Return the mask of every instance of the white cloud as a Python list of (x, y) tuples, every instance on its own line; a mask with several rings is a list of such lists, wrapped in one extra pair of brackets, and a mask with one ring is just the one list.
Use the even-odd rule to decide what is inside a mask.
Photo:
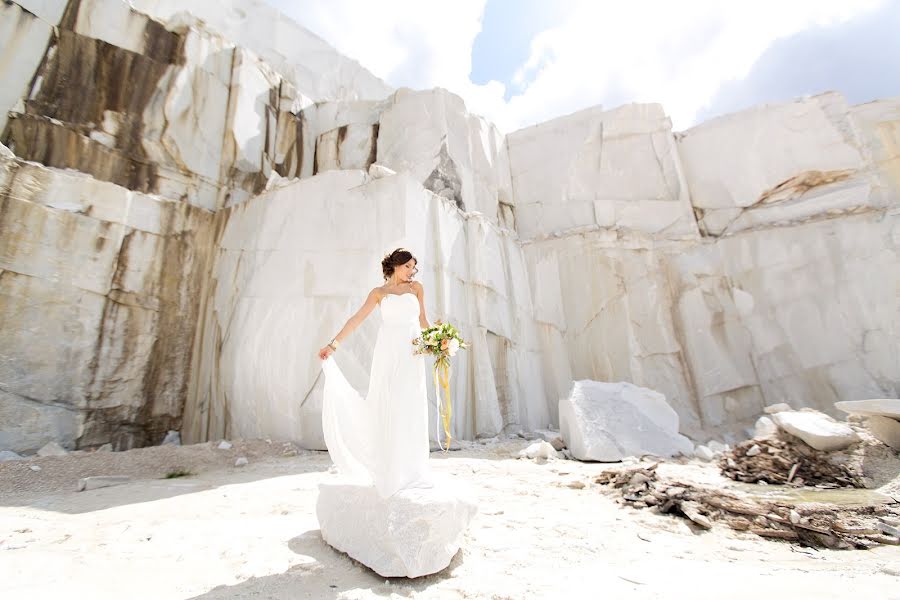
[(662, 103), (678, 129), (688, 127), (724, 82), (743, 78), (763, 52), (777, 40), (816, 26), (838, 24), (877, 7), (884, 0), (758, 0), (754, 2), (720, 2), (713, 0), (637, 0), (630, 2), (599, 2), (595, 0), (567, 0), (560, 3), (558, 25), (535, 36), (529, 56), (512, 81), (516, 94), (504, 102), (505, 85), (495, 82), (478, 86), (469, 80), (473, 43), (480, 30), (485, 0), (457, 0), (453, 2), (395, 0), (376, 3), (347, 0), (296, 3), (283, 0), (269, 1), (392, 85), (419, 88), (442, 86), (462, 96), (471, 110), (485, 116), (508, 131), (600, 103), (610, 107), (630, 101)]

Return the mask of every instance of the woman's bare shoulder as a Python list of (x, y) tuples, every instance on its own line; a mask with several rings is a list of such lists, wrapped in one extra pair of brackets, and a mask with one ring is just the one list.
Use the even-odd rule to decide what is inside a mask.
[(417, 294), (424, 292), (424, 287), (420, 282), (416, 281), (412, 281), (411, 283), (411, 287), (413, 291)]

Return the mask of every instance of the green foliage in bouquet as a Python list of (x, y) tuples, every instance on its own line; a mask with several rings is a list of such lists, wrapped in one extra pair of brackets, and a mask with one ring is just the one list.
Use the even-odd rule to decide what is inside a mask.
[(414, 353), (420, 355), (433, 355), (436, 359), (436, 366), (449, 366), (449, 359), (454, 356), (461, 349), (468, 348), (468, 343), (463, 340), (456, 327), (448, 323), (437, 322), (434, 326), (422, 330), (420, 337), (413, 340)]

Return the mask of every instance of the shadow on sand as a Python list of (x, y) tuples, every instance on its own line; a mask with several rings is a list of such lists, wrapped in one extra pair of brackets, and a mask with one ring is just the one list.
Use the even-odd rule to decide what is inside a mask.
[(319, 529), (309, 531), (288, 541), (289, 549), (309, 560), (280, 574), (251, 579), (232, 586), (219, 586), (202, 595), (194, 597), (194, 600), (231, 600), (244, 598), (290, 599), (301, 598), (324, 599), (337, 597), (341, 593), (357, 590), (365, 590), (377, 596), (388, 597), (392, 596), (411, 597), (443, 581), (453, 577), (453, 573), (463, 562), (463, 551), (458, 551), (448, 567), (436, 574), (414, 579), (399, 578), (385, 579), (345, 554), (334, 549), (325, 542)]

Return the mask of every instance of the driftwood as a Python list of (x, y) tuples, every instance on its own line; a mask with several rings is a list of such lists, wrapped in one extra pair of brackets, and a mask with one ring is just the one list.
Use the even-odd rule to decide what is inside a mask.
[(764, 482), (771, 484), (785, 484), (798, 486), (813, 485), (820, 487), (865, 487), (859, 477), (844, 464), (838, 464), (831, 461), (830, 453), (817, 450), (794, 437), (779, 431), (777, 436), (747, 440), (736, 445), (734, 449), (724, 453), (719, 462), (722, 474), (734, 480), (751, 483)]
[(900, 532), (886, 521), (895, 522), (900, 515), (900, 504), (896, 503), (873, 506), (843, 506), (810, 503), (793, 506), (779, 501), (766, 502), (746, 499), (718, 490), (675, 481), (661, 481), (656, 471), (657, 463), (653, 465), (603, 473), (594, 478), (595, 483), (605, 485), (621, 493), (621, 502), (637, 508), (649, 508), (663, 514), (672, 514), (688, 519), (702, 529), (709, 529), (717, 522), (735, 530), (749, 532), (764, 538), (794, 542), (810, 546), (837, 549), (870, 548), (880, 544), (900, 545)]

